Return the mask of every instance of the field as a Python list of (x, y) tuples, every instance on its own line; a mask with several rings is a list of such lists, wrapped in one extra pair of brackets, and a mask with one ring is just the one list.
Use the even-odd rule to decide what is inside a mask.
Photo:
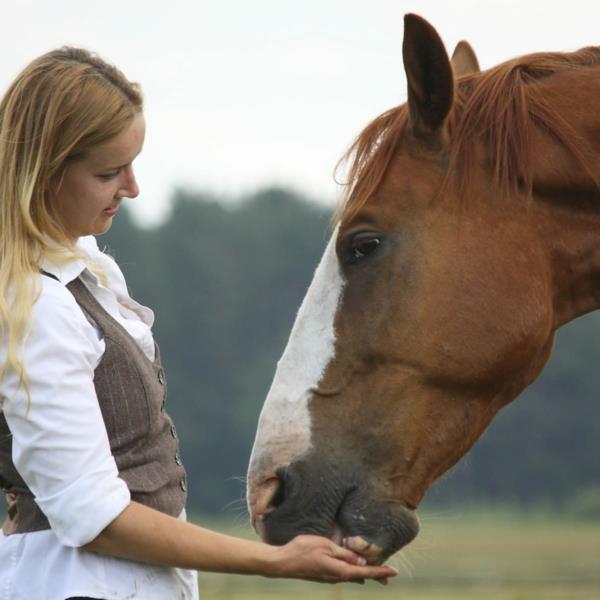
[[(209, 574), (200, 574), (201, 597), (205, 600), (253, 600), (282, 598), (320, 600), (356, 600), (365, 598), (418, 600), (600, 600), (600, 524), (572, 521), (559, 514), (525, 515), (506, 511), (461, 513), (448, 510), (422, 516), (422, 533), (403, 553), (390, 561), (401, 573), (387, 588), (371, 582), (363, 586), (352, 584), (330, 586), (301, 582)], [(238, 535), (254, 537), (247, 527), (197, 519), (205, 525)]]

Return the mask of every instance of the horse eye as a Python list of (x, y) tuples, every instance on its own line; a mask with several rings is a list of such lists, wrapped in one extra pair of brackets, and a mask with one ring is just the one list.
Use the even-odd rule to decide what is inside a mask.
[(371, 234), (359, 234), (353, 238), (351, 245), (351, 261), (354, 262), (370, 254), (377, 249), (381, 242), (380, 238), (375, 237)]

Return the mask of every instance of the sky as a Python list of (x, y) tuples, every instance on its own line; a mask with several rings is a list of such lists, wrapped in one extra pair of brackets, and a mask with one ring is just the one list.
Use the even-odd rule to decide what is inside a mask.
[(593, 0), (491, 0), (418, 1), (382, 0), (169, 0), (104, 0), (95, 3), (78, 0), (2, 0), (2, 28), (0, 60), (0, 89), (2, 93), (22, 68), (35, 57), (60, 45), (77, 45), (92, 50), (124, 71), (128, 78), (141, 84), (144, 91), (147, 132), (144, 150), (134, 164), (141, 193), (130, 205), (139, 223), (150, 225), (164, 219), (173, 190), (178, 186), (208, 192), (232, 199), (269, 185), (284, 185), (321, 202), (333, 204), (341, 193), (333, 178), (334, 166), (352, 140), (373, 117), (407, 99), (401, 52), (404, 14), (412, 11), (426, 18), (439, 32), (450, 54), (458, 40), (467, 39), (476, 50), (482, 69), (524, 53), (546, 50), (566, 51), (600, 43), (600, 2)]

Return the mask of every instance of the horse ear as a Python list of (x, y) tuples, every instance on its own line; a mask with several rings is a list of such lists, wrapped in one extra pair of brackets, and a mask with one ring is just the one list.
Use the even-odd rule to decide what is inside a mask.
[(434, 141), (439, 139), (444, 130), (445, 122), (452, 106), (454, 94), (454, 81), (452, 69), (444, 46), (436, 30), (424, 19), (414, 14), (407, 14), (404, 18), (403, 58), (408, 87), (408, 105), (412, 130), (416, 136)]
[(458, 77), (479, 72), (480, 68), (476, 54), (470, 44), (467, 41), (463, 40), (457, 44), (451, 59), (451, 63), (455, 76)]

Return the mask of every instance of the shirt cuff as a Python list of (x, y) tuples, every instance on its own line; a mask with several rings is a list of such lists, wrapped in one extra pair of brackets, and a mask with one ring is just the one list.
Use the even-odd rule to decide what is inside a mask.
[(80, 547), (94, 540), (130, 503), (131, 497), (127, 484), (123, 480), (116, 476), (107, 477), (99, 481), (97, 474), (86, 474), (62, 490), (60, 494), (47, 498), (35, 498), (36, 502), (48, 519), (52, 530), (62, 544), (72, 547)]

